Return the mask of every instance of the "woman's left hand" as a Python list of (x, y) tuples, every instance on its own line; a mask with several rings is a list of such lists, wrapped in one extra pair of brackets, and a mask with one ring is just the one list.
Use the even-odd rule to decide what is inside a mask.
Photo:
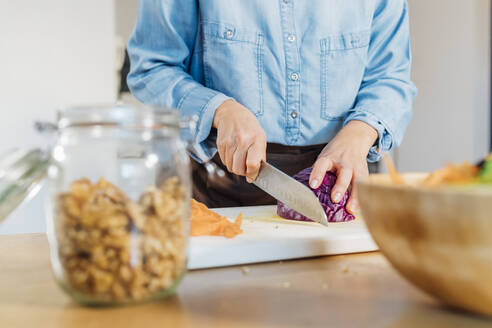
[[(335, 186), (333, 187), (331, 197), (333, 202), (338, 203), (341, 201), (350, 184), (356, 180), (368, 176), (367, 156), (370, 149), (374, 144), (378, 137), (377, 131), (366, 123), (354, 120), (349, 122), (322, 151), (314, 164), (310, 179), (310, 186), (314, 189), (319, 187), (327, 171), (334, 171), (338, 177)], [(349, 212), (353, 213), (357, 211), (359, 207), (357, 196), (353, 188), (346, 207)]]

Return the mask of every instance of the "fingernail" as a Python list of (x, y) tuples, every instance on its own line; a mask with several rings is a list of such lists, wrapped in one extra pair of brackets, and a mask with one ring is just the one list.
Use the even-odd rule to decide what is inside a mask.
[(311, 189), (312, 188), (314, 189), (318, 187), (318, 181), (319, 180), (316, 179), (312, 180), (310, 187), (311, 185)]
[(350, 204), (349, 207), (349, 211), (352, 213), (350, 214), (355, 214), (359, 209), (359, 208), (358, 204)]
[(336, 192), (333, 198), (333, 200), (335, 203), (339, 203), (342, 199), (342, 193), (338, 192)]

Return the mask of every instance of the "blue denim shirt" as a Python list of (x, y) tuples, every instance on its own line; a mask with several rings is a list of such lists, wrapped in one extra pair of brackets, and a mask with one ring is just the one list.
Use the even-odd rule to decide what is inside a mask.
[(216, 108), (227, 99), (235, 99), (255, 114), (266, 133), (268, 141), (288, 145), (311, 145), (328, 143), (349, 120), (364, 121), (376, 129), (380, 136), (368, 156), (369, 161), (378, 160), (380, 151), (385, 151), (400, 143), (411, 117), (411, 109), (416, 90), (410, 79), (411, 59), (407, 0), (140, 0), (136, 27), (128, 45), (131, 64), (128, 84), (135, 97), (144, 103), (179, 109), (183, 115), (198, 115), (195, 139), (202, 156), (211, 157), (216, 153), (215, 143), (210, 131)]

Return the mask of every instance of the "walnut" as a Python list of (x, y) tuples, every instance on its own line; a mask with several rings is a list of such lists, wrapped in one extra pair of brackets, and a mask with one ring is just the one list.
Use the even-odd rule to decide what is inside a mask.
[(66, 215), (71, 216), (76, 218), (80, 217), (81, 213), (82, 210), (81, 205), (77, 200), (76, 198), (70, 195), (64, 195), (61, 199), (61, 204), (64, 211)]
[(125, 229), (129, 222), (127, 215), (124, 213), (117, 213), (110, 215), (98, 220), (98, 227), (101, 229), (109, 229), (110, 231), (117, 230)]
[(86, 270), (76, 269), (71, 273), (71, 279), (74, 284), (80, 286), (84, 286), (82, 285), (86, 284), (89, 278), (89, 274)]
[(160, 259), (158, 255), (152, 255), (147, 258), (144, 266), (147, 271), (157, 276), (161, 276), (165, 273), (167, 268), (164, 262)]
[(93, 186), (90, 180), (86, 178), (84, 178), (79, 180), (72, 183), (70, 187), (70, 193), (74, 198), (78, 199), (80, 203), (85, 203), (89, 197), (92, 192)]
[(108, 247), (119, 248), (123, 248), (130, 247), (130, 238), (129, 234), (125, 233), (124, 234), (124, 230), (118, 230), (114, 231), (111, 231), (110, 234), (106, 234), (106, 235), (102, 237), (102, 244)]
[(121, 265), (119, 271), (119, 278), (123, 281), (128, 283), (129, 282), (132, 280), (133, 276), (132, 270), (127, 266)]
[(139, 230), (143, 230), (144, 229), (147, 222), (147, 217), (144, 212), (143, 207), (133, 202), (128, 202), (126, 205), (129, 217), (130, 217), (133, 223)]
[(107, 291), (111, 288), (114, 278), (114, 276), (110, 273), (106, 271), (102, 270), (99, 269), (94, 266), (93, 266), (89, 268), (89, 275), (90, 275), (93, 282), (93, 286), (95, 294), (96, 293), (103, 293)]
[(108, 267), (108, 260), (104, 253), (104, 249), (102, 246), (98, 245), (91, 250), (91, 259), (94, 264), (101, 269), (106, 270)]
[(185, 225), (188, 205), (185, 192), (176, 176), (165, 181), (160, 189), (151, 186), (145, 190), (138, 202), (133, 202), (119, 189), (104, 178), (100, 179), (94, 186), (89, 179), (83, 179), (73, 182), (68, 193), (58, 195), (56, 210), (56, 230), (60, 259), (69, 287), (80, 293), (99, 301), (129, 302), (148, 299), (154, 294), (170, 287), (184, 273), (186, 262), (186, 234)]
[(145, 236), (147, 237), (143, 237), (142, 244), (142, 246), (144, 254), (153, 254), (151, 253), (159, 254), (164, 252), (164, 248), (160, 240), (154, 237), (150, 236)]
[(98, 182), (95, 188), (102, 191), (104, 194), (106, 196), (114, 202), (119, 202), (121, 203), (127, 201), (127, 198), (124, 193), (115, 186), (105, 179), (101, 178)]
[(123, 264), (129, 264), (130, 260), (130, 250), (125, 248), (123, 249), (121, 249), (119, 253), (119, 261)]
[(117, 282), (115, 282), (112, 286), (112, 287), (111, 291), (114, 298), (114, 299), (119, 300), (124, 300), (126, 297), (127, 296), (127, 292), (124, 286)]

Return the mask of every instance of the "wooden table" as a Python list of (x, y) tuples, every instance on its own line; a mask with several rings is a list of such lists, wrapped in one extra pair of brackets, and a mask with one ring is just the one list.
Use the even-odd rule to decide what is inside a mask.
[(248, 266), (249, 271), (246, 275), (239, 267), (235, 267), (189, 272), (176, 295), (161, 302), (136, 306), (109, 308), (85, 308), (73, 303), (56, 285), (50, 269), (48, 244), (44, 235), (40, 234), (0, 236), (0, 328), (29, 327), (173, 327), (388, 327), (492, 327), (492, 320), (452, 311), (443, 307), (411, 286), (396, 273), (379, 253), (326, 257), (313, 259), (253, 265)]

